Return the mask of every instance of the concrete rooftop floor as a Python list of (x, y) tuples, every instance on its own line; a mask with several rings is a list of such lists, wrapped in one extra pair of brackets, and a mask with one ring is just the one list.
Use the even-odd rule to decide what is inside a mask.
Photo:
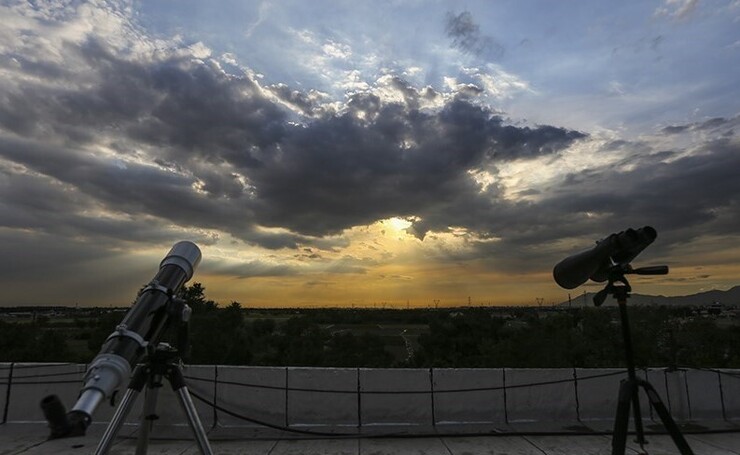
[[(294, 439), (266, 438), (235, 440), (210, 438), (214, 454), (269, 455), (404, 455), (408, 454), (419, 455), (549, 455), (562, 454), (579, 455), (583, 454), (598, 455), (611, 453), (611, 437), (607, 435), (509, 436), (432, 436), (426, 437), (363, 439), (352, 438), (342, 439)], [(0, 426), (0, 455), (19, 454), (29, 455), (42, 454), (93, 454), (104, 428), (101, 424), (92, 426), (87, 436), (47, 441), (47, 427), (39, 424), (8, 423)], [(730, 433), (700, 434), (685, 434), (689, 443), (696, 455), (740, 455), (740, 432)], [(150, 442), (149, 454), (199, 454), (198, 448), (191, 439), (161, 439), (155, 435)], [(648, 435), (647, 453), (651, 455), (674, 454), (679, 453), (668, 435)], [(118, 438), (110, 454), (135, 454), (136, 438)], [(628, 455), (641, 453), (638, 446), (631, 441), (635, 438), (629, 436)], [(128, 435), (133, 435), (129, 428)]]

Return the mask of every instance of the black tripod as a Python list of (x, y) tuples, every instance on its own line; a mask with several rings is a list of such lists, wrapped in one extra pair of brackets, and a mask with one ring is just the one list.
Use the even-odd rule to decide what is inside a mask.
[[(137, 442), (136, 455), (145, 455), (148, 449), (149, 437), (154, 421), (158, 418), (156, 414), (156, 404), (159, 390), (163, 385), (163, 379), (167, 379), (176, 395), (193, 433), (197, 444), (202, 455), (213, 455), (210, 444), (184, 380), (181, 368), (181, 362), (180, 351), (165, 343), (159, 343), (155, 348), (150, 350), (146, 362), (137, 366), (128, 387), (94, 453), (98, 455), (107, 454), (117, 434), (121, 428), (137, 397), (146, 386), (145, 402), (139, 428), (139, 434)], [(179, 339), (178, 343), (181, 347), (186, 345), (186, 341)], [(181, 336), (187, 337), (186, 329)]]
[(649, 402), (658, 415), (682, 455), (693, 455), (693, 452), (654, 387), (648, 381), (636, 378), (631, 335), (626, 304), (631, 292), (631, 287), (624, 275), (628, 274), (655, 275), (668, 273), (668, 266), (648, 267), (633, 269), (630, 264), (613, 266), (609, 274), (608, 285), (594, 296), (594, 304), (599, 307), (610, 293), (618, 301), (628, 374), (628, 378), (620, 383), (617, 412), (615, 418), (612, 443), (612, 455), (625, 455), (626, 441), (628, 431), (630, 406), (633, 411), (636, 440), (642, 450), (647, 442), (644, 434), (638, 393), (640, 387), (646, 392)]

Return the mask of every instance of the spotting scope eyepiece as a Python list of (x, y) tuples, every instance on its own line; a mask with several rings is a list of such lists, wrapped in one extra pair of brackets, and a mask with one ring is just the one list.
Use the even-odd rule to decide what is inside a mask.
[(104, 342), (99, 352), (87, 370), (78, 400), (70, 412), (65, 414), (63, 404), (54, 394), (45, 398), (40, 403), (52, 431), (51, 438), (84, 435), (87, 427), (91, 423), (93, 414), (101, 402), (110, 398), (129, 378), (132, 370), (145, 356), (149, 345), (155, 347), (171, 322), (172, 311), (167, 311), (173, 298), (192, 277), (201, 259), (201, 252), (193, 242), (182, 241), (175, 244), (161, 262), (157, 273), (147, 286), (140, 291), (134, 304), (129, 310), (115, 330)]
[(555, 280), (558, 285), (566, 289), (573, 289), (581, 285), (590, 279), (597, 282), (602, 282), (608, 279), (610, 269), (615, 266), (626, 266), (657, 238), (657, 231), (649, 225), (638, 229), (630, 229), (612, 234), (597, 242), (596, 246), (589, 250), (565, 258), (554, 267), (553, 274)]

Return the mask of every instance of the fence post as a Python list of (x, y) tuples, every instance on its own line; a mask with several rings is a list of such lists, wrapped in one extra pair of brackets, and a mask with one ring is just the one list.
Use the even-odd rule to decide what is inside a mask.
[(284, 419), (285, 427), (288, 428), (290, 427), (289, 420), (289, 407), (288, 403), (289, 397), (289, 367), (285, 367), (285, 400)]
[(436, 428), (435, 400), (434, 383), (434, 377), (433, 368), (429, 368), (430, 389), (431, 403), (431, 410), (432, 424), (433, 428)]
[(725, 406), (724, 399), (724, 395), (722, 381), (722, 375), (720, 370), (717, 370), (719, 389), (721, 403), (723, 420), (727, 421), (726, 409)]
[(11, 362), (9, 371), (8, 375), (6, 391), (6, 400), (4, 409), (3, 413), (3, 417), (2, 424), (6, 424), (11, 396), (12, 380), (13, 380), (14, 366), (15, 362)]
[[(213, 400), (214, 404), (217, 404), (218, 396), (218, 365), (214, 365), (214, 373), (213, 396)], [(216, 428), (218, 425), (218, 411), (215, 405), (213, 408), (213, 424), (212, 428)]]
[(691, 399), (689, 391), (688, 377), (688, 373), (686, 370), (682, 370), (684, 371), (684, 383), (686, 395), (687, 402), (688, 416), (688, 420), (691, 421), (692, 419), (692, 412)]
[(505, 422), (508, 424), (509, 423), (508, 412), (507, 394), (506, 381), (506, 375), (505, 368), (502, 368), (503, 389), (504, 411)]
[(579, 399), (578, 378), (577, 371), (575, 367), (573, 367), (574, 391), (576, 410), (577, 421), (582, 422), (580, 414), (580, 403)]
[(362, 401), (361, 384), (361, 380), (360, 369), (359, 366), (356, 370), (357, 378), (357, 420), (358, 424), (357, 427), (360, 431), (362, 427)]

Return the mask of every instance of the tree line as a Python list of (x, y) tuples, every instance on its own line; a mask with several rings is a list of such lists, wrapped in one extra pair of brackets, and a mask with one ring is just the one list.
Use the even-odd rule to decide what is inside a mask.
[[(205, 289), (199, 282), (184, 288), (182, 296), (193, 310), (189, 331), (190, 348), (185, 360), (193, 364), (213, 364), (279, 366), (361, 367), (619, 367), (624, 365), (623, 346), (617, 308), (581, 308), (546, 312), (531, 308), (508, 309), (470, 308), (451, 310), (360, 310), (354, 309), (284, 310), (280, 317), (254, 317), (260, 311), (244, 309), (237, 301), (222, 307), (205, 297)], [(629, 308), (637, 366), (682, 366), (740, 368), (740, 325), (719, 327), (714, 319), (695, 317), (686, 308), (636, 307)], [(125, 314), (118, 312), (57, 324), (46, 318), (36, 318), (30, 323), (0, 322), (0, 361), (36, 361), (89, 362)], [(382, 336), (369, 330), (352, 329), (386, 324), (429, 327), (414, 339), (404, 341), (412, 345), (410, 355), (400, 359), (390, 351), (390, 342), (402, 343), (400, 337)]]

